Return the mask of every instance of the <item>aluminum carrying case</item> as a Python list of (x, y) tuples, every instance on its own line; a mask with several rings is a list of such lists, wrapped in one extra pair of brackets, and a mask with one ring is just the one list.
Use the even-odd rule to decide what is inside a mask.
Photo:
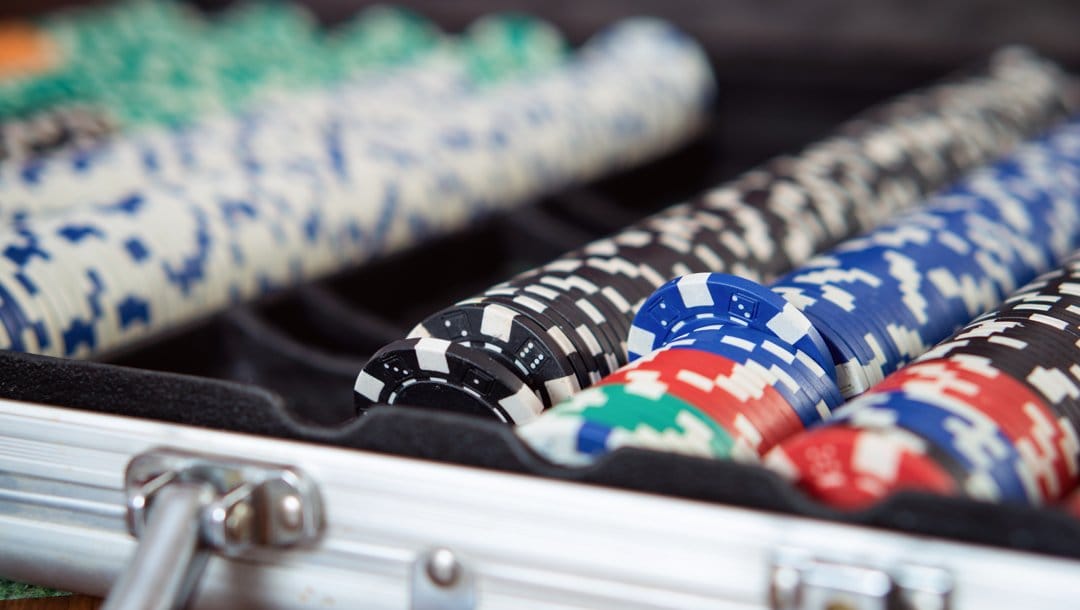
[[(427, 313), (702, 190), (776, 153), (795, 149), (868, 104), (941, 75), (1016, 33), (1004, 26), (977, 40), (904, 62), (899, 53), (848, 64), (826, 53), (799, 58), (792, 52), (745, 51), (769, 68), (754, 75), (709, 22), (701, 25), (720, 82), (721, 100), (707, 136), (665, 159), (600, 182), (565, 192), (375, 263), (216, 316), (94, 363), (0, 352), (0, 577), (99, 596), (114, 593), (107, 608), (171, 607), (179, 599), (194, 607), (487, 608), (593, 608), (962, 609), (1075, 607), (1072, 582), (1080, 573), (1080, 522), (1054, 509), (1032, 509), (905, 493), (861, 513), (841, 513), (813, 503), (771, 472), (749, 466), (625, 448), (587, 469), (564, 469), (543, 462), (501, 424), (447, 413), (385, 407), (353, 420), (350, 387), (366, 356)], [(569, 31), (585, 31), (621, 10), (602, 2), (588, 19), (550, 16)], [(430, 13), (451, 24), (499, 7), (482, 2), (456, 8), (429, 6)], [(694, 32), (691, 8), (675, 3), (667, 16)], [(1057, 39), (1055, 51), (1075, 70), (1080, 52)], [(749, 13), (738, 16), (771, 32), (766, 21)], [(924, 42), (909, 36), (899, 46), (910, 52)], [(311, 3), (332, 16), (334, 3)], [(839, 37), (854, 48), (866, 42)]]

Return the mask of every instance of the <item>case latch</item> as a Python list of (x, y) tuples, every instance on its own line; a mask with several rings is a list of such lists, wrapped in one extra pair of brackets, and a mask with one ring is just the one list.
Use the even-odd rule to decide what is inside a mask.
[(942, 568), (906, 564), (879, 566), (869, 563), (817, 557), (807, 551), (786, 549), (778, 553), (773, 562), (770, 597), (774, 610), (949, 610), (953, 584), (951, 574)]
[(312, 543), (319, 537), (324, 525), (323, 505), (317, 488), (309, 477), (294, 467), (164, 449), (142, 453), (129, 463), (126, 473), (127, 514), (129, 530), (139, 539), (139, 545), (127, 569), (114, 584), (102, 610), (167, 609), (183, 607), (197, 583), (210, 553), (237, 556), (254, 547), (284, 548)]

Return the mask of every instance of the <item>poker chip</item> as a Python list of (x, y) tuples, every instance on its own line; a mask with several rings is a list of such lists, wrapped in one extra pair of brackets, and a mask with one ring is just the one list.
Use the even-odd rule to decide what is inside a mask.
[[(567, 44), (560, 33), (551, 25), (523, 15), (500, 14), (481, 18), (470, 26), (465, 36), (470, 73), (480, 81), (497, 82), (509, 76), (514, 76), (531, 71), (553, 67), (562, 61)], [(605, 44), (602, 37), (594, 41), (595, 46)], [(505, 44), (507, 40), (513, 42), (508, 52)]]
[(47, 72), (55, 68), (61, 59), (56, 43), (40, 28), (29, 22), (10, 19), (0, 22), (0, 79), (27, 78)]
[(976, 318), (975, 322), (990, 320), (1003, 321), (1010, 320), (1045, 325), (1073, 335), (1080, 335), (1080, 307), (1077, 307), (1072, 297), (1080, 293), (1080, 266), (1073, 261), (1064, 266), (1041, 276), (1010, 296), (996, 309)]
[(603, 348), (597, 336), (588, 326), (570, 321), (554, 307), (531, 295), (492, 295), (488, 294), (476, 301), (484, 303), (499, 303), (530, 318), (545, 329), (541, 335), (557, 339), (560, 343), (561, 351), (569, 357), (577, 375), (580, 387), (586, 387), (598, 381), (604, 374), (600, 372), (602, 367), (595, 357)]
[[(632, 263), (623, 259), (615, 259), (587, 256), (581, 260), (558, 261), (542, 267), (528, 276), (519, 276), (510, 280), (509, 285), (521, 288), (545, 284), (541, 278), (560, 278), (561, 284), (579, 292), (585, 292), (584, 296), (590, 304), (607, 312), (607, 320), (619, 329), (619, 343), (625, 343), (628, 320), (637, 303), (644, 298), (646, 291), (641, 284), (640, 273)], [(637, 275), (631, 278), (631, 271)], [(556, 283), (548, 280), (549, 285)], [(620, 361), (624, 360), (624, 356), (620, 356)]]
[[(531, 37), (521, 40), (522, 19), (486, 19), (481, 40), (467, 40), (468, 35), (436, 44), (435, 32), (419, 35), (412, 19), (387, 8), (374, 8), (357, 16), (358, 35), (381, 38), (379, 30), (397, 32), (412, 42), (398, 44), (393, 52), (368, 52), (347, 76), (286, 91), (251, 93), (251, 103), (201, 113), (198, 119), (132, 130), (99, 146), (69, 151), (0, 168), (3, 216), (28, 215), (64, 209), (89, 201), (109, 201), (144, 191), (148, 185), (191, 183), (193, 173), (203, 173), (203, 180), (230, 179), (252, 173), (281, 172), (279, 165), (316, 164), (335, 149), (344, 148), (337, 156), (359, 145), (344, 135), (360, 130), (392, 130), (398, 138), (396, 146), (377, 141), (368, 145), (380, 147), (381, 155), (402, 155), (401, 142), (414, 125), (427, 122), (438, 108), (453, 100), (553, 66), (554, 61), (541, 58), (546, 53), (555, 54), (561, 62), (565, 54), (550, 48), (550, 41), (536, 40), (547, 51), (526, 52)], [(491, 60), (500, 55), (522, 55), (495, 76), (480, 79), (471, 74), (472, 56), (478, 52)], [(289, 21), (285, 16), (251, 7), (236, 9), (252, 20)], [(260, 43), (277, 48), (282, 45), (264, 40)], [(242, 61), (230, 55), (229, 63)]]
[(699, 273), (683, 276), (662, 286), (647, 299), (636, 314), (628, 339), (629, 359), (633, 359), (663, 346), (673, 338), (690, 331), (696, 326), (726, 322), (731, 325), (748, 327), (774, 336), (780, 341), (808, 354), (830, 375), (834, 369), (834, 364), (822, 337), (807, 318), (787, 300), (762, 288), (759, 284), (746, 279), (728, 275), (711, 273)]
[[(618, 368), (614, 355), (620, 348), (619, 331), (608, 322), (611, 316), (610, 310), (605, 310), (602, 305), (594, 304), (576, 292), (575, 288), (561, 278), (548, 277), (548, 284), (538, 284), (519, 289), (511, 287), (489, 289), (482, 298), (494, 297), (499, 298), (517, 299), (531, 309), (544, 312), (561, 321), (565, 332), (577, 340), (578, 349), (588, 360), (588, 385)], [(587, 287), (595, 288), (590, 283)]]
[(565, 400), (582, 388), (578, 374), (581, 367), (571, 360), (572, 344), (564, 334), (548, 335), (552, 329), (543, 327), (530, 317), (499, 303), (461, 303), (430, 317), (410, 332), (410, 337), (434, 337), (489, 351), (498, 359), (504, 361), (508, 368), (518, 371), (530, 388), (536, 389), (548, 405)]
[[(552, 50), (527, 51), (522, 40), (504, 42), (521, 56), (501, 68), (502, 81), (474, 82), (456, 45), (398, 69), (360, 74), (337, 94), (324, 91), (287, 98), (236, 117), (217, 118), (201, 126), (118, 136), (82, 156), (62, 154), (34, 160), (19, 169), (0, 164), (20, 186), (0, 179), (0, 190), (11, 187), (0, 211), (20, 220), (0, 235), (0, 258), (6, 259), (0, 284), (16, 292), (21, 316), (8, 323), (16, 337), (42, 325), (48, 344), (20, 339), (9, 347), (67, 357), (95, 357), (232, 305), (383, 256), (434, 236), (460, 230), (480, 217), (518, 205), (570, 183), (590, 180), (662, 153), (691, 135), (703, 124), (712, 83), (702, 51), (665, 25), (647, 20), (616, 25), (598, 48), (587, 45), (557, 66), (519, 80), (511, 71)], [(617, 367), (611, 353), (621, 334), (604, 329), (616, 308), (573, 292), (545, 311), (520, 310), (521, 326), (544, 338), (543, 353), (559, 363), (534, 391), (561, 399)], [(616, 290), (598, 286), (597, 298), (620, 300)], [(549, 345), (556, 329), (572, 350)], [(490, 25), (482, 46), (494, 53)], [(539, 35), (536, 43), (550, 47), (550, 37)], [(19, 207), (29, 201), (48, 206), (40, 208)], [(490, 351), (509, 368), (513, 361)], [(517, 21), (506, 37), (524, 26)]]
[(1074, 518), (1080, 519), (1080, 492), (1074, 492), (1059, 503), (1058, 508)]
[(875, 391), (856, 403), (840, 411), (835, 418), (836, 423), (847, 423), (862, 428), (882, 427), (886, 429), (900, 428), (917, 435), (951, 457), (958, 463), (965, 475), (960, 485), (966, 494), (976, 498), (994, 501), (1008, 500), (1034, 504), (1042, 502), (1034, 481), (1014, 446), (992, 419), (962, 401), (936, 395), (924, 394), (906, 388), (902, 391)]
[[(606, 374), (618, 369), (620, 360), (619, 355), (626, 352), (626, 336), (627, 330), (624, 324), (625, 316), (620, 308), (627, 299), (611, 286), (599, 287), (581, 276), (558, 276), (550, 275), (540, 279), (538, 283), (527, 286), (522, 290), (532, 293), (553, 287), (563, 295), (553, 303), (562, 303), (567, 310), (583, 312), (586, 325), (598, 330), (606, 339), (606, 350), (597, 356), (598, 362), (602, 362)], [(569, 306), (569, 301), (573, 301), (573, 307)]]
[(370, 363), (356, 381), (353, 393), (360, 405), (376, 403), (408, 406), (436, 402), (444, 409), (455, 412), (496, 418), (501, 421), (519, 424), (533, 420), (543, 408), (540, 400), (516, 375), (483, 351), (467, 349), (458, 344), (434, 338), (401, 340), (387, 345), (372, 356)]
[(584, 465), (619, 447), (633, 447), (673, 452), (704, 457), (721, 457), (731, 454), (732, 440), (726, 431), (699, 410), (685, 401), (665, 392), (657, 384), (632, 382), (624, 384), (610, 384), (590, 388), (545, 413), (544, 417), (517, 428), (517, 432), (526, 440), (530, 447), (551, 462), (567, 465)]
[(933, 198), (922, 209), (900, 215), (860, 237), (842, 243), (828, 253), (816, 256), (772, 284), (772, 294), (753, 281), (722, 274), (691, 274), (667, 283), (646, 300), (635, 317), (628, 342), (631, 359), (670, 343), (673, 336), (692, 330), (695, 325), (721, 323), (733, 330), (743, 325), (771, 335), (814, 357), (830, 374), (835, 369), (844, 396), (856, 396), (929, 348), (965, 322), (992, 307), (1017, 286), (1055, 263), (1062, 248), (1045, 248), (1044, 237), (1056, 231), (1064, 248), (1080, 247), (1080, 190), (1074, 181), (1055, 179), (1080, 169), (1073, 159), (1057, 152), (1075, 147), (1080, 131), (1074, 122), (1022, 147), (1006, 159), (976, 171)]
[(830, 417), (831, 411), (843, 402), (837, 387), (825, 370), (803, 352), (768, 335), (752, 329), (736, 327), (715, 326), (699, 328), (671, 341), (667, 347), (675, 349), (689, 349), (699, 352), (705, 352), (729, 358), (755, 372), (768, 384), (780, 393), (805, 427)]
[[(989, 309), (1020, 284), (1055, 263), (1060, 254), (1043, 249), (1045, 235), (1052, 231), (1061, 231), (1068, 249), (1079, 246), (1077, 214), (1080, 191), (1073, 185), (1050, 182), (1045, 171), (1074, 166), (1049, 152), (1061, 141), (1075, 141), (1079, 132), (1071, 124), (1057, 129), (1045, 138), (1025, 145), (1013, 156), (976, 172), (930, 200), (922, 210), (901, 215), (864, 236), (850, 241), (782, 277), (770, 287), (798, 306), (826, 339), (839, 365), (845, 396), (856, 395), (925, 351), (967, 321)], [(1031, 196), (1021, 200), (1013, 195), (1020, 178)], [(1063, 213), (1061, 201), (1072, 207)]]
[(662, 349), (637, 360), (601, 380), (600, 385), (633, 383), (662, 385), (664, 391), (695, 406), (728, 432), (733, 441), (731, 458), (739, 459), (755, 459), (784, 438), (802, 429), (803, 425), (790, 403), (765, 379), (740, 363), (716, 354), (692, 349)]
[[(105, 6), (55, 12), (32, 24), (12, 24), (0, 30), (0, 78), (0, 111), (0, 115), (13, 116), (72, 105), (88, 106), (115, 118), (124, 129), (187, 122), (207, 113), (238, 110), (282, 90), (320, 86), (345, 79), (358, 70), (406, 61), (437, 46), (441, 37), (432, 25), (407, 12), (383, 7), (362, 11), (342, 27), (323, 32), (310, 12), (295, 3), (240, 2), (210, 17), (182, 4), (126, 1)], [(541, 54), (548, 45), (525, 43)]]
[(935, 450), (926, 454), (952, 477), (953, 489), (903, 481), (907, 487), (984, 499), (1035, 505), (1068, 501), (1080, 474), (1080, 357), (1080, 336), (1073, 328), (1080, 295), (1067, 286), (1080, 266), (1080, 252), (1076, 252), (1059, 266), (1013, 291), (998, 308), (975, 319), (905, 367), (843, 407), (830, 422), (787, 439), (766, 456), (765, 463), (783, 473), (810, 495), (836, 506), (869, 505), (902, 487), (883, 487), (872, 493), (854, 489), (851, 480), (840, 480), (816, 466), (809, 457), (831, 451), (834, 437), (869, 432), (895, 434), (898, 430)]
[(958, 400), (991, 418), (1008, 438), (1031, 471), (1039, 486), (1041, 497), (1051, 499), (1076, 486), (1078, 480), (1077, 449), (1077, 433), (1070, 420), (1056, 413), (1029, 388), (993, 367), (989, 359), (967, 355), (946, 359), (925, 361), (905, 367), (876, 387), (877, 391), (901, 391), (910, 388), (924, 395), (943, 396)]
[[(886, 376), (924, 353), (958, 327), (987, 310), (1060, 259), (1061, 249), (1080, 247), (1080, 183), (1056, 176), (1075, 174), (1080, 167), (1068, 152), (1080, 141), (1080, 121), (1061, 125), (997, 163), (974, 171), (916, 211), (901, 214), (876, 228), (808, 261), (767, 288), (750, 280), (717, 273), (694, 273), (666, 283), (642, 302), (628, 336), (628, 356), (642, 359), (601, 382), (599, 388), (627, 380), (687, 399), (729, 432), (741, 454), (756, 455), (746, 437), (731, 433), (736, 415), (770, 409), (789, 409), (807, 429), (829, 419), (844, 398), (871, 391), (837, 413), (831, 424), (920, 439), (923, 456), (931, 456), (952, 479), (950, 488), (979, 499), (1039, 504), (1056, 497), (1075, 482), (1075, 461), (1062, 447), (1075, 442), (1075, 429), (1055, 419), (1032, 394), (1014, 385), (994, 400), (1023, 399), (1014, 408), (1027, 410), (1017, 417), (995, 410), (976, 397), (938, 391), (921, 379)], [(712, 405), (707, 390), (722, 377), (695, 369), (663, 353), (668, 350), (708, 354), (730, 364), (721, 375), (734, 388), (771, 387), (781, 400), (760, 404), (728, 398), (724, 408)], [(850, 505), (869, 502), (872, 496), (865, 490), (841, 501)], [(678, 375), (703, 381), (696, 393), (677, 381)], [(907, 485), (907, 481), (877, 482), (881, 494)], [(1080, 346), (1080, 335), (1064, 334), (1066, 341)], [(740, 366), (738, 380), (729, 380), (734, 366)], [(634, 265), (628, 264), (623, 274), (633, 278)], [(1022, 323), (1000, 326), (996, 335)], [(915, 488), (942, 486), (919, 482)], [(1030, 291), (1020, 296), (1033, 303)], [(982, 379), (989, 393), (994, 385)]]
[(1080, 420), (1080, 367), (1073, 362), (1070, 355), (1078, 346), (1078, 339), (1073, 335), (1036, 323), (1007, 320), (991, 320), (974, 323), (958, 332), (948, 341), (941, 343), (925, 355), (926, 360), (958, 356), (971, 356), (989, 359), (995, 368), (1026, 386), (1056, 412), (1068, 418), (1075, 426)]
[(766, 455), (764, 465), (782, 475), (814, 498), (836, 508), (852, 510), (867, 508), (888, 495), (902, 491), (918, 491), (950, 495), (957, 492), (957, 484), (951, 472), (945, 469), (926, 442), (915, 435), (899, 429), (863, 429), (837, 424), (820, 428), (809, 434), (796, 435)]
[[(674, 278), (700, 273), (726, 273), (759, 282), (769, 281), (839, 240), (874, 227), (893, 212), (910, 207), (968, 170), (1008, 152), (1017, 144), (1062, 119), (1072, 110), (1059, 69), (1028, 52), (1012, 50), (995, 55), (983, 71), (915, 93), (857, 118), (834, 135), (793, 156), (776, 159), (686, 203), (679, 204), (489, 289), (482, 295), (515, 298), (536, 291), (558, 293), (542, 298), (550, 318), (564, 317), (575, 328), (582, 310), (596, 310), (587, 316), (592, 338), (616, 345), (617, 351), (595, 358), (597, 370), (623, 364), (672, 338), (662, 316), (634, 325), (634, 318), (658, 312), (641, 313), (647, 298)], [(862, 390), (933, 343), (911, 337), (912, 329), (893, 323), (902, 319), (903, 300), (894, 303), (893, 295), (872, 302), (882, 308), (884, 324), (868, 319), (849, 322), (843, 340), (830, 345), (816, 326), (801, 321), (786, 328), (805, 328), (803, 337), (788, 337), (828, 375), (835, 373), (850, 394)], [(687, 312), (697, 305), (683, 300), (676, 287), (671, 286), (673, 307), (690, 318), (668, 323), (679, 331), (741, 318), (709, 308)], [(756, 285), (758, 299), (784, 307), (788, 303)], [(526, 382), (544, 397), (544, 379), (533, 377)], [(1063, 171), (1067, 157), (1058, 153), (1052, 170)], [(950, 323), (963, 324), (982, 309)], [(559, 337), (545, 339), (554, 352)], [(908, 284), (897, 284), (897, 291), (910, 289)], [(841, 369), (835, 369), (833, 359), (841, 359)], [(551, 374), (567, 375), (570, 367)]]

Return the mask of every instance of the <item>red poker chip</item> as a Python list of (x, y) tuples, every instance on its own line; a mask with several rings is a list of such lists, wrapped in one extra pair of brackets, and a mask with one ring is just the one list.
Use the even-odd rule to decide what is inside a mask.
[(924, 441), (902, 430), (871, 430), (842, 425), (825, 425), (795, 436), (773, 449), (765, 458), (765, 465), (789, 479), (810, 496), (825, 504), (839, 509), (854, 510), (866, 508), (901, 490), (948, 494), (958, 494), (958, 486), (953, 476), (928, 453)]
[(993, 367), (989, 359), (972, 356), (954, 356), (913, 364), (895, 373), (875, 387), (874, 391), (913, 390), (933, 395), (944, 395), (961, 401), (989, 417), (1012, 442), (1037, 481), (1043, 496), (1048, 501), (1055, 501), (1079, 482), (1076, 455), (1077, 435), (1070, 422), (1057, 414), (1034, 392), (1024, 384)]
[(692, 349), (659, 350), (636, 361), (601, 380), (597, 385), (623, 383), (648, 377), (665, 384), (668, 392), (700, 409), (731, 434), (737, 445), (743, 445), (758, 455), (762, 455), (784, 439), (803, 430), (803, 425), (795, 411), (777, 390), (761, 379), (757, 379), (753, 371), (719, 355)]

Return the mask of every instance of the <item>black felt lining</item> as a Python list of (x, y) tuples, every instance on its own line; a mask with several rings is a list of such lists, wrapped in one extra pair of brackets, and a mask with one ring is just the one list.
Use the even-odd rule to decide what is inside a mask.
[(914, 493), (897, 494), (867, 511), (841, 513), (811, 501), (775, 474), (759, 467), (634, 449), (620, 449), (589, 468), (569, 469), (549, 464), (530, 451), (507, 426), (496, 422), (416, 408), (377, 407), (361, 417), (329, 428), (299, 421), (276, 394), (251, 385), (95, 363), (0, 351), (0, 397), (109, 414), (260, 435), (598, 485), (875, 527), (908, 533), (1080, 559), (1080, 522), (1057, 510), (993, 504)]

